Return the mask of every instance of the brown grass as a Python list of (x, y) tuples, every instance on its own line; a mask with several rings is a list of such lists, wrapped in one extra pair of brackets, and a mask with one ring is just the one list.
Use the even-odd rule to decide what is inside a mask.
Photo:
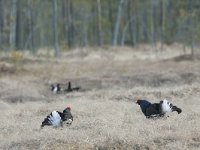
[[(137, 49), (122, 48), (108, 49), (99, 49), (95, 50), (89, 49), (79, 49), (65, 53), (58, 59), (50, 58), (42, 57), (23, 56), (23, 64), (20, 69), (10, 73), (5, 73), (1, 72), (0, 81), (0, 85), (1, 89), (0, 94), (0, 149), (18, 149), (22, 150), (33, 149), (96, 149), (100, 150), (121, 149), (139, 150), (170, 149), (182, 150), (195, 149), (200, 149), (200, 108), (199, 110), (200, 103), (199, 99), (200, 93), (200, 64), (199, 60), (183, 60), (176, 61), (173, 59), (183, 53), (178, 46), (172, 47), (166, 47), (166, 51), (159, 54), (152, 50), (148, 51), (148, 46), (144, 46)], [(135, 95), (156, 102), (166, 97), (173, 103), (184, 110), (179, 116), (176, 112), (169, 114), (168, 118), (156, 120), (149, 120), (144, 117), (139, 108), (134, 102)], [(53, 110), (57, 110), (62, 111), (69, 103), (72, 108), (72, 112), (74, 116), (74, 123), (69, 127), (57, 127), (59, 128), (46, 127), (41, 130), (40, 125), (44, 118), (48, 114)], [(50, 91), (50, 84), (60, 82), (64, 87), (69, 80), (72, 81), (72, 85), (80, 85), (83, 91), (67, 94), (53, 95)], [(3, 63), (11, 63), (5, 59)]]

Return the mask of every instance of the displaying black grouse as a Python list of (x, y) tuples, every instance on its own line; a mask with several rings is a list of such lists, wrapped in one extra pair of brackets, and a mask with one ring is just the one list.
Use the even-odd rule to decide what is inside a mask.
[(161, 101), (159, 102), (161, 103), (153, 103), (153, 104), (146, 100), (137, 99), (136, 103), (141, 106), (140, 107), (144, 115), (148, 118), (162, 117), (165, 116), (166, 113), (169, 112), (177, 111), (178, 115), (179, 114), (183, 111), (181, 109), (169, 102), (165, 99)]
[(64, 124), (71, 125), (73, 121), (73, 117), (71, 113), (71, 109), (72, 108), (68, 107), (62, 111), (64, 112), (62, 113), (58, 111), (53, 111), (46, 117), (42, 123), (41, 127), (43, 127), (47, 125), (48, 126), (57, 126), (61, 125), (62, 126)]

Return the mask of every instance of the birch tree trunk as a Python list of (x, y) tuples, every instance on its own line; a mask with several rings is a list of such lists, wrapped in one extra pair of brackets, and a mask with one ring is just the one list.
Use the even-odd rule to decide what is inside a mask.
[(33, 29), (34, 31), (33, 26), (34, 26), (33, 23), (33, 0), (28, 0), (28, 21), (29, 33), (28, 40), (30, 41), (28, 41), (30, 44), (30, 46), (29, 46), (33, 53), (35, 52), (34, 41), (34, 33)]
[(106, 1), (108, 2), (108, 16), (110, 24), (110, 31), (111, 35), (110, 33), (111, 37), (111, 42), (110, 42), (111, 44), (114, 36), (114, 29), (113, 16), (112, 3), (112, 1), (110, 0)]
[(54, 40), (54, 44), (55, 56), (58, 57), (60, 52), (58, 41), (58, 33), (57, 22), (58, 18), (57, 13), (57, 0), (53, 0), (53, 28)]
[(98, 24), (98, 46), (101, 46), (102, 44), (102, 25), (101, 21), (102, 23), (101, 19), (102, 21), (101, 16), (101, 0), (97, 0), (97, 9), (98, 21), (97, 26)]
[(195, 46), (195, 35), (194, 37), (195, 33), (195, 20), (194, 22), (195, 18), (192, 14), (193, 12), (193, 5), (192, 1), (188, 1), (189, 4), (188, 5), (190, 19), (189, 17), (189, 25), (188, 25), (190, 29), (190, 36), (191, 40), (190, 38), (191, 53), (192, 58), (194, 56)]
[(73, 7), (72, 0), (67, 0), (67, 14), (68, 28), (68, 35), (67, 33), (68, 37), (68, 44), (69, 48), (72, 48), (74, 45), (74, 30), (73, 15)]
[(132, 13), (132, 0), (128, 0), (127, 12), (129, 24), (129, 28), (130, 42), (131, 45), (134, 46), (134, 32), (133, 30), (134, 24), (132, 23), (136, 21), (131, 18), (133, 18), (132, 15), (136, 15)]
[(116, 21), (114, 29), (114, 33), (112, 43), (113, 46), (116, 46), (118, 43), (118, 38), (120, 23), (123, 9), (123, 5), (125, 0), (119, 0), (118, 9)]
[(161, 49), (162, 51), (164, 47), (164, 43), (165, 29), (165, 8), (166, 10), (165, 5), (165, 0), (163, 0), (161, 1), (162, 5), (161, 3), (162, 12), (162, 16), (160, 17), (162, 17), (161, 22), (162, 20), (162, 25), (161, 38)]
[(10, 49), (12, 50), (16, 48), (16, 21), (17, 7), (17, 0), (12, 0), (12, 3), (10, 15), (10, 30), (9, 41)]
[(16, 49), (19, 50), (23, 49), (23, 42), (22, 36), (23, 34), (22, 25), (23, 21), (22, 23), (23, 20), (21, 14), (21, 9), (22, 5), (21, 7), (22, 3), (21, 3), (22, 1), (21, 0), (17, 0), (17, 4), (16, 17)]
[(154, 17), (154, 0), (151, 0), (151, 43), (153, 48), (155, 48), (155, 35), (154, 22), (155, 24)]
[[(67, 13), (68, 15), (67, 10), (68, 12), (67, 0), (62, 0), (62, 12), (63, 24), (63, 28), (64, 34), (63, 32), (65, 44), (66, 43), (68, 42), (68, 25), (69, 27), (68, 20), (67, 16), (68, 18)], [(69, 45), (68, 46), (69, 48)]]
[(3, 41), (3, 30), (4, 26), (3, 28), (4, 24), (4, 13), (2, 0), (0, 0), (0, 48), (1, 48), (3, 44), (2, 45)]

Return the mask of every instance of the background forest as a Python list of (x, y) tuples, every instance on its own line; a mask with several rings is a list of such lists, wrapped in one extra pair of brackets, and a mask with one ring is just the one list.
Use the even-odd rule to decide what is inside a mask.
[[(103, 46), (136, 46), (140, 44), (151, 44), (154, 48), (163, 49), (163, 44), (170, 44), (177, 42), (190, 47), (193, 55), (194, 49), (198, 44), (200, 37), (200, 0), (0, 0), (0, 51), (19, 50), (29, 50), (34, 53), (37, 49), (46, 47), (55, 49), (55, 55), (59, 55), (59, 51), (78, 47)], [(159, 47), (156, 47), (157, 43), (161, 43)]]

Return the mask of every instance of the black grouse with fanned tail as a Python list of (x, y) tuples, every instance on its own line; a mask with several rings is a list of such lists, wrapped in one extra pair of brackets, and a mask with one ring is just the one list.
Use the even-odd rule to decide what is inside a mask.
[(68, 107), (62, 111), (64, 112), (62, 113), (58, 111), (53, 111), (46, 117), (42, 123), (41, 127), (48, 126), (62, 126), (64, 124), (71, 125), (73, 121), (73, 115), (71, 113), (71, 109), (72, 108)]
[(153, 104), (146, 100), (138, 99), (136, 102), (136, 103), (141, 106), (140, 107), (143, 113), (147, 118), (151, 118), (164, 117), (167, 112), (170, 112), (177, 111), (178, 115), (179, 114), (183, 111), (181, 109), (169, 102), (165, 99), (161, 101), (158, 103), (153, 103)]

